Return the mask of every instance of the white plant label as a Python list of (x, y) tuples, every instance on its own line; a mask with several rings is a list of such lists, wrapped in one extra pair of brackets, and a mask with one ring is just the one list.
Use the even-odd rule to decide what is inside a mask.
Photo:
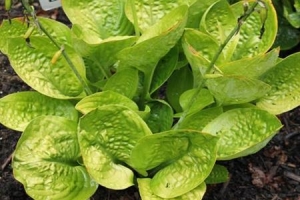
[(49, 10), (60, 7), (61, 5), (61, 0), (39, 0), (41, 6), (43, 10)]

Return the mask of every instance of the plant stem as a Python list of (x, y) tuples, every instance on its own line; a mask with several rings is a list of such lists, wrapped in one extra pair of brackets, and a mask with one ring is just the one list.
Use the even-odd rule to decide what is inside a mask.
[[(238, 33), (241, 28), (243, 24), (246, 20), (255, 10), (258, 4), (258, 1), (255, 1), (249, 9), (245, 11), (243, 15), (240, 18), (239, 16), (237, 24), (235, 27), (226, 38), (224, 42), (219, 46), (218, 50), (211, 61), (209, 65), (205, 71), (203, 77), (207, 74), (211, 73), (211, 72), (214, 67), (216, 62), (220, 56), (222, 52), (226, 46), (234, 36)], [(195, 94), (192, 97), (190, 101), (186, 110), (185, 110), (177, 123), (173, 128), (176, 129), (180, 127), (180, 125), (185, 118), (188, 114), (191, 107), (195, 102), (201, 91), (201, 90), (205, 83), (206, 79), (204, 78), (203, 78), (200, 83)]]
[(134, 1), (136, 0), (130, 0), (130, 4), (133, 16), (134, 23), (135, 33), (138, 38), (140, 35), (140, 30), (138, 26), (138, 18), (137, 13), (135, 7), (135, 3)]
[[(48, 32), (39, 21), (36, 17), (36, 16), (34, 11), (29, 4), (28, 0), (22, 0), (23, 5), (27, 11), (32, 17), (37, 27), (49, 38), (58, 49), (61, 49), (61, 47), (55, 40)], [(91, 95), (93, 93), (86, 82), (85, 81), (81, 76), (80, 74), (71, 60), (66, 52), (63, 49), (62, 53), (68, 64), (77, 78), (80, 82), (84, 88), (85, 92), (87, 95)]]

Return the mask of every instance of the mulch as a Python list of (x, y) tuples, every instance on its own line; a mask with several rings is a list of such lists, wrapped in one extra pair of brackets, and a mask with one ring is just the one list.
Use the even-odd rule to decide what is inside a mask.
[[(217, 162), (227, 167), (230, 173), (230, 180), (223, 184), (210, 185), (203, 200), (300, 200), (300, 107), (279, 116), (284, 126), (274, 137), (266, 147), (257, 153), (253, 155), (225, 162)], [(10, 162), (10, 157), (14, 150), (16, 144), (21, 133), (10, 130), (1, 125), (0, 126), (0, 200), (27, 200), (32, 198), (27, 196), (22, 185), (14, 179)], [(11, 67), (8, 60), (4, 55), (0, 53), (0, 97), (16, 92), (30, 90), (30, 87), (25, 84), (15, 73)], [(102, 187), (101, 186), (90, 200), (140, 200), (138, 190), (134, 187), (121, 191), (110, 190)], [(42, 11), (37, 3), (34, 3), (39, 15), (49, 17), (60, 21), (66, 24), (71, 24), (61, 9), (57, 9), (47, 12)], [(22, 9), (20, 4), (15, 4), (11, 17), (22, 16)], [(0, 1), (0, 22), (8, 17), (3, 8), (3, 3)]]

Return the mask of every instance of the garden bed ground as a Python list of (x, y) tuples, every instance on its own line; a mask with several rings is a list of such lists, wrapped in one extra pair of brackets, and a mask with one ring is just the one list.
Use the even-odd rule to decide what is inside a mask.
[[(293, 110), (280, 116), (280, 118), (285, 126), (272, 140), (266, 147), (254, 155), (226, 162), (219, 162), (227, 167), (230, 173), (230, 179), (228, 183), (208, 186), (208, 191), (204, 199), (207, 200), (294, 200), (300, 200), (300, 107)], [(0, 162), (1, 166), (0, 173), (0, 200), (26, 200), (31, 198), (26, 195), (22, 185), (13, 178), (10, 160), (10, 157), (21, 134), (21, 133), (9, 130), (0, 124)], [(6, 57), (0, 53), (0, 97), (16, 92), (31, 89), (19, 79), (10, 66)], [(91, 199), (96, 200), (136, 200), (140, 199), (137, 189), (133, 187), (123, 191), (114, 191), (100, 187)], [(60, 9), (49, 12), (45, 12), (39, 11), (39, 15), (45, 15), (66, 23), (69, 22)], [(22, 16), (21, 5), (15, 5), (12, 16)], [(3, 8), (3, 4), (0, 3), (0, 24), (3, 18), (8, 18)]]

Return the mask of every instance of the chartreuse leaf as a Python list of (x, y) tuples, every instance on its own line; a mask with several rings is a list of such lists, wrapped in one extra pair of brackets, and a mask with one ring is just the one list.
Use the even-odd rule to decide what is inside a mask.
[(224, 63), (224, 64), (219, 66), (219, 69), (226, 75), (233, 75), (242, 76), (250, 78), (257, 78), (276, 65), (277, 61), (278, 61), (279, 49), (274, 49), (266, 54), (262, 54), (249, 58), (244, 58), (231, 62)]
[(176, 46), (170, 50), (168, 54), (161, 59), (157, 65), (154, 72), (151, 84), (150, 93), (151, 94), (161, 87), (168, 79), (171, 76), (177, 65), (178, 61), (179, 48)]
[(132, 33), (133, 29), (132, 25), (126, 17), (124, 9), (125, 4), (125, 0), (104, 0), (100, 1), (94, 0), (87, 1), (83, 0), (74, 1), (70, 0), (63, 0), (62, 5), (64, 11), (72, 23), (72, 24), (76, 25), (78, 32), (80, 29), (82, 39), (89, 44), (93, 44), (101, 42), (101, 40), (107, 38), (111, 36), (124, 35), (129, 35)]
[(266, 111), (255, 108), (239, 108), (230, 110), (222, 114), (215, 119), (206, 126), (202, 131), (204, 132), (218, 135), (220, 139), (218, 143), (218, 151), (217, 160), (227, 160), (252, 154), (263, 148), (266, 144), (271, 138), (282, 126), (279, 120), (275, 116), (271, 114)]
[(137, 70), (133, 68), (126, 68), (116, 73), (108, 80), (103, 89), (105, 91), (109, 90), (112, 91), (116, 92), (125, 96), (131, 99), (132, 98), (133, 98), (138, 88), (139, 78), (138, 74), (138, 70)]
[[(278, 29), (277, 21), (276, 12), (271, 0), (265, 1), (268, 10), (267, 13), (267, 18), (264, 25), (265, 30), (260, 39), (261, 29), (263, 25), (261, 21), (260, 14), (257, 12), (253, 12), (242, 25), (240, 31), (240, 38), (237, 46), (232, 58), (232, 60), (238, 60), (245, 57), (252, 57), (256, 55), (266, 53), (272, 46), (276, 37), (277, 33), (277, 27)], [(244, 14), (243, 1), (240, 1), (235, 4), (231, 5), (236, 17), (234, 18), (237, 19)], [(248, 3), (251, 5), (254, 1)], [(262, 9), (264, 8), (259, 8)]]
[(224, 76), (220, 77), (214, 78), (206, 80), (206, 85), (211, 93), (216, 99), (218, 103), (223, 105), (238, 104), (247, 103), (262, 97), (270, 90), (270, 85), (267, 84), (259, 80), (255, 79), (248, 78), (241, 76)]
[(200, 0), (197, 0), (196, 2), (189, 7), (189, 13), (187, 25), (188, 28), (197, 28), (198, 30), (200, 22), (202, 17), (205, 12), (214, 2), (219, 1), (217, 0), (208, 0), (204, 1)]
[[(11, 19), (11, 24), (8, 20), (4, 20), (1, 25), (0, 30), (1, 39), (0, 44), (0, 48), (1, 52), (7, 54), (8, 50), (8, 44), (9, 38), (18, 37), (22, 37), (24, 36), (28, 29), (28, 25), (24, 22), (24, 18), (13, 18), (15, 19)], [(38, 17), (39, 22), (40, 22), (47, 31), (58, 43), (71, 45), (72, 44), (71, 37), (71, 32), (69, 28), (65, 25), (64, 24), (57, 21), (46, 18)], [(45, 36), (40, 30), (39, 32), (37, 26), (32, 33), (31, 36)], [(35, 25), (31, 25), (29, 26), (33, 26)], [(24, 41), (25, 43), (25, 39), (23, 39)]]
[[(208, 66), (209, 66), (210, 62), (213, 58), (215, 53), (218, 50), (219, 46), (216, 40), (215, 40), (209, 35), (193, 29), (186, 29), (183, 36), (182, 41), (183, 49), (188, 61), (191, 66), (193, 71), (194, 81), (194, 86), (198, 86), (199, 82), (203, 79), (203, 76), (206, 72)], [(224, 57), (223, 53), (221, 53), (217, 63), (224, 61)]]
[(166, 131), (170, 129), (173, 123), (173, 112), (172, 108), (169, 104), (162, 100), (157, 100), (147, 103), (147, 104), (150, 108), (150, 115), (146, 120), (146, 122), (149, 127), (153, 133), (156, 133)]
[(205, 179), (205, 183), (208, 184), (215, 184), (224, 182), (228, 181), (229, 177), (229, 173), (226, 167), (225, 167), (221, 165), (216, 164), (212, 170), (209, 176)]
[(200, 131), (209, 123), (223, 112), (222, 107), (212, 107), (214, 108), (210, 108), (199, 111), (193, 114), (187, 116), (183, 119), (181, 123), (178, 124), (178, 128), (181, 129), (197, 130)]
[(192, 88), (193, 86), (193, 75), (189, 68), (188, 67), (184, 67), (182, 68), (174, 71), (170, 78), (168, 79), (166, 93), (167, 98), (169, 103), (177, 113), (182, 111), (181, 105), (180, 107), (179, 99), (182, 93), (183, 93), (187, 90)]
[[(9, 39), (8, 56), (12, 66), (16, 72), (22, 79), (25, 82), (35, 90), (47, 96), (55, 98), (63, 99), (83, 97), (84, 96), (83, 87), (62, 55), (53, 65), (51, 62), (52, 58), (57, 51), (57, 47), (48, 38), (42, 37), (31, 36), (30, 41), (32, 48), (27, 45), (24, 39), (20, 37)], [(85, 77), (85, 71), (84, 64), (80, 56), (69, 46), (65, 45), (64, 47), (73, 63), (76, 63), (77, 70), (82, 77)]]
[[(0, 33), (1, 37), (0, 44), (0, 49), (2, 53), (7, 54), (8, 48), (8, 42), (10, 37), (18, 37), (23, 36), (26, 32), (28, 28), (27, 29), (27, 24), (23, 22), (21, 18), (13, 18), (15, 19), (11, 19), (11, 23), (7, 20), (3, 20), (0, 27)], [(35, 30), (33, 33), (34, 34)]]
[(218, 138), (210, 134), (207, 134), (196, 131), (184, 130), (173, 130), (165, 132), (147, 136), (138, 141), (132, 152), (131, 159), (133, 167), (139, 169), (151, 169), (158, 166), (159, 171), (154, 176), (151, 181), (150, 186), (151, 189), (154, 194), (162, 198), (173, 198), (184, 194), (194, 189), (202, 183), (211, 171), (216, 159), (217, 144)]
[(139, 178), (141, 179), (137, 179), (140, 194), (143, 200), (191, 200), (202, 199), (206, 191), (206, 184), (204, 183), (200, 184), (199, 186), (192, 190), (180, 196), (173, 198), (162, 198), (154, 194), (151, 190), (150, 183), (151, 183), (151, 179), (147, 178), (142, 178), (144, 179)]
[(73, 105), (69, 101), (56, 99), (45, 96), (37, 92), (29, 92), (21, 92), (8, 95), (0, 99), (0, 122), (4, 125), (14, 130), (20, 131), (24, 131), (24, 130), (31, 120), (39, 116), (50, 115), (62, 116), (76, 122), (78, 118), (78, 114)]
[(181, 6), (173, 10), (150, 29), (142, 35), (134, 46), (127, 48), (121, 51), (118, 56), (120, 60), (119, 66), (123, 68), (130, 67), (135, 67), (146, 74), (146, 76), (150, 76), (154, 71), (155, 67), (160, 59), (168, 53), (171, 48), (173, 48), (183, 33), (187, 18), (187, 6)]
[[(166, 15), (176, 8), (181, 6), (183, 5), (187, 5), (189, 6), (195, 2), (197, 1), (195, 0), (158, 0), (154, 1), (140, 0), (128, 0), (126, 4), (126, 14), (130, 21), (134, 24), (134, 15), (136, 15), (139, 29), (143, 32), (156, 23)], [(131, 6), (134, 5), (133, 7)]]
[[(197, 95), (198, 89), (190, 89), (192, 90), (188, 90), (181, 95), (179, 100), (180, 102), (181, 108), (182, 106), (183, 111), (188, 111), (188, 114), (191, 114), (201, 110), (207, 106), (213, 103), (214, 103), (214, 99), (210, 92), (206, 89), (201, 89), (201, 90)], [(196, 98), (192, 101), (194, 101), (192, 105), (189, 105), (192, 100), (193, 97)], [(193, 96), (196, 95), (195, 97)]]
[[(200, 30), (208, 33), (216, 39), (219, 43), (220, 44), (224, 42), (226, 38), (234, 28), (235, 27), (237, 23), (237, 19), (234, 14), (227, 0), (219, 0), (211, 5), (206, 11), (203, 16), (201, 20), (200, 26)], [(214, 53), (216, 52), (212, 52), (210, 53)]]
[(120, 58), (119, 69), (125, 69), (129, 67), (134, 67), (143, 73), (144, 77), (143, 82), (142, 98), (149, 98), (149, 94), (151, 87), (151, 83), (154, 72), (159, 60), (163, 57), (176, 45), (178, 41), (181, 37), (186, 23), (187, 17), (187, 6), (180, 6), (169, 13), (164, 17), (150, 29), (143, 34), (138, 40), (136, 45), (122, 50), (118, 55), (119, 60)]
[[(75, 50), (80, 53), (80, 55), (90, 59), (94, 62), (94, 66), (100, 69), (100, 70), (104, 75), (109, 76), (110, 76), (110, 68), (113, 64), (117, 62), (117, 53), (123, 49), (130, 46), (135, 42), (137, 38), (132, 36), (117, 36), (108, 38), (103, 40), (99, 43), (95, 44), (89, 44), (84, 41), (79, 37), (81, 36), (74, 36), (73, 38)], [(74, 30), (74, 25), (73, 28)]]
[(89, 175), (85, 168), (79, 164), (80, 150), (77, 138), (77, 123), (62, 117), (54, 116), (43, 116), (33, 120), (26, 128), (18, 142), (12, 161), (14, 177), (24, 185), (27, 194), (33, 198), (38, 200), (47, 199), (59, 200), (63, 199), (67, 200), (80, 199), (87, 199), (97, 190), (97, 184)]
[(79, 124), (79, 132), (78, 137), (84, 165), (85, 165), (89, 173), (99, 184), (112, 189), (124, 189), (134, 184), (133, 181), (134, 173), (128, 168), (120, 163), (125, 162), (130, 165), (130, 159), (131, 151), (139, 140), (147, 135), (151, 135), (151, 132), (143, 120), (135, 112), (128, 108), (122, 106), (112, 105), (103, 106), (92, 111), (82, 117)]
[(127, 107), (133, 110), (138, 111), (138, 106), (130, 99), (118, 93), (111, 91), (105, 91), (101, 92), (95, 93), (84, 98), (76, 104), (75, 108), (81, 112), (81, 113), (86, 114), (93, 110), (102, 106), (111, 105), (118, 105)]
[[(42, 25), (53, 38), (54, 40), (60, 44), (67, 44), (71, 46), (72, 46), (73, 42), (72, 43), (71, 31), (69, 27), (64, 24), (54, 20), (48, 18), (40, 17), (38, 19), (39, 21)], [(46, 37), (44, 34), (42, 35)]]
[(300, 83), (299, 79), (300, 73), (300, 53), (296, 53), (286, 58), (280, 62), (273, 68), (265, 73), (262, 80), (270, 85), (271, 85), (271, 90), (263, 97), (257, 102), (257, 106), (262, 109), (266, 110), (271, 113), (276, 115), (290, 110), (300, 105)]

